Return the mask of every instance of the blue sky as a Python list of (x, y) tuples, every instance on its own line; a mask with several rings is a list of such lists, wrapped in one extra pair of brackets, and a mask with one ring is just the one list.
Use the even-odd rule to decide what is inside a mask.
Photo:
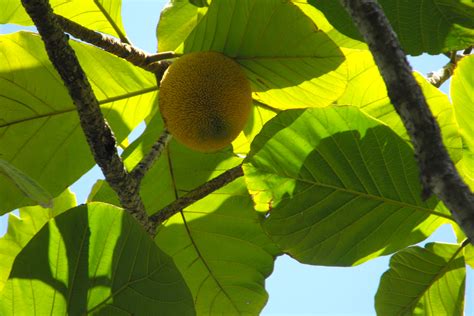
[[(273, 273), (267, 281), (266, 287), (270, 297), (268, 303), (261, 315), (324, 315), (328, 316), (349, 315), (375, 315), (374, 304), (374, 298), (380, 277), (388, 268), (389, 257), (377, 258), (354, 268), (334, 268), (303, 265), (286, 256), (277, 259)], [(159, 0), (138, 1), (134, 0), (123, 0), (123, 22), (129, 37), (135, 45), (147, 51), (152, 52), (156, 50), (156, 38), (155, 33), (160, 11), (167, 1)], [(422, 55), (424, 56), (409, 59), (414, 69), (424, 74), (442, 67), (447, 61), (446, 57)], [(77, 194), (79, 202), (84, 202), (90, 190), (91, 186), (97, 178), (104, 178), (96, 166), (71, 188)], [(474, 315), (474, 289), (472, 282), (474, 275), (473, 271), (469, 269), (467, 282), (468, 288), (466, 301), (467, 305), (466, 315)], [(443, 226), (425, 242), (433, 241), (456, 242), (449, 226)], [(0, 237), (6, 230), (6, 224), (7, 216), (0, 217)], [(14, 27), (0, 25), (0, 33), (7, 33), (19, 29)], [(449, 83), (443, 85), (442, 91), (448, 93)]]

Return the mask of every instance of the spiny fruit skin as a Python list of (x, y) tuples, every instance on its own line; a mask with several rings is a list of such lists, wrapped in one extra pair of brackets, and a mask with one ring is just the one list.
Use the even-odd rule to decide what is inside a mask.
[(250, 84), (243, 71), (236, 62), (220, 53), (208, 51), (209, 52), (195, 52), (184, 55), (174, 62), (166, 71), (161, 82), (159, 94), (159, 104), (161, 114), (169, 131), (178, 141), (195, 150), (203, 152), (210, 152), (218, 150), (230, 144), (243, 129), (250, 114), (252, 101)]

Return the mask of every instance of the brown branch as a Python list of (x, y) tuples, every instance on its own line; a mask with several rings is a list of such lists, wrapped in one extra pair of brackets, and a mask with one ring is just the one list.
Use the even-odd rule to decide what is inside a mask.
[(239, 165), (230, 169), (213, 179), (207, 182), (184, 195), (151, 216), (150, 219), (156, 227), (175, 214), (179, 212), (188, 206), (210, 194), (243, 175), (242, 165)]
[(83, 41), (94, 45), (110, 53), (126, 60), (135, 65), (153, 73), (160, 72), (164, 72), (167, 66), (166, 63), (161, 63), (160, 61), (175, 57), (171, 52), (164, 52), (151, 55), (144, 51), (110, 36), (91, 30), (79, 24), (59, 15), (54, 15), (64, 31)]
[(474, 195), (460, 177), (442, 142), (440, 129), (427, 104), (422, 92), (413, 75), (405, 55), (395, 34), (381, 8), (375, 0), (340, 0), (368, 44), (383, 77), (392, 103), (400, 116), (411, 138), (415, 151), (415, 156), (419, 165), (423, 190), (423, 198), (428, 198), (433, 192), (449, 208), (455, 219), (471, 241), (474, 240)]
[(166, 146), (172, 137), (166, 128), (157, 141), (153, 145), (151, 149), (135, 167), (131, 172), (131, 175), (135, 178), (137, 182), (140, 182), (144, 176), (146, 172), (150, 169), (153, 164), (161, 155)]
[(152, 235), (154, 228), (149, 221), (139, 194), (139, 186), (137, 182), (126, 170), (116, 148), (115, 138), (110, 128), (103, 117), (98, 103), (85, 74), (80, 65), (74, 51), (68, 43), (68, 38), (63, 32), (47, 0), (22, 0), (22, 4), (35, 24), (44, 43), (49, 58), (64, 82), (79, 114), (80, 123), (95, 160), (100, 167), (107, 181), (117, 194), (122, 206)]

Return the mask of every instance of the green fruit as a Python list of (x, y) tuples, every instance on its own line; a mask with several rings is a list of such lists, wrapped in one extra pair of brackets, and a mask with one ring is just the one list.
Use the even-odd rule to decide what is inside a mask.
[(228, 145), (237, 137), (244, 127), (250, 114), (252, 101), (250, 84), (240, 66), (233, 60), (218, 52), (195, 52), (184, 55), (170, 65), (165, 73), (161, 82), (159, 97), (160, 112), (169, 131), (178, 141), (195, 150), (203, 152), (209, 152), (218, 150)]

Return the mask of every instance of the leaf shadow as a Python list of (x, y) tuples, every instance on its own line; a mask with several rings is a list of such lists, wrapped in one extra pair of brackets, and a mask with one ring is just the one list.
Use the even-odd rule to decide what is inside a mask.
[[(307, 154), (297, 174), (289, 177), (296, 180), (296, 184), (291, 193), (286, 192), (271, 209), (264, 220), (263, 226), (281, 248), (292, 257), (303, 263), (316, 265), (339, 266), (353, 266), (364, 262), (374, 257), (390, 254), (429, 237), (429, 232), (423, 230), (423, 222), (431, 216), (430, 212), (438, 203), (435, 197), (423, 203), (413, 150), (409, 145), (383, 124), (367, 129), (363, 135), (357, 130), (338, 132), (316, 141), (315, 148)], [(393, 173), (396, 169), (397, 173), (411, 171), (407, 181), (406, 174), (400, 176)], [(405, 158), (397, 161), (400, 156)]]
[[(28, 311), (35, 312), (51, 304), (51, 311), (59, 312), (63, 308), (67, 309), (67, 315), (85, 315), (93, 312), (114, 313), (120, 310), (140, 314), (149, 314), (158, 308), (171, 316), (173, 309), (184, 315), (194, 315), (191, 295), (181, 276), (177, 271), (171, 258), (158, 249), (148, 235), (130, 215), (116, 208), (110, 211), (112, 222), (105, 218), (104, 223), (121, 225), (119, 229), (104, 225), (100, 227), (101, 223), (100, 218), (107, 216), (102, 209), (89, 210), (86, 205), (72, 209), (60, 215), (43, 227), (19, 254), (15, 260), (9, 281), (15, 291), (15, 283), (11, 283), (14, 279), (24, 279), (30, 288), (33, 297), (32, 306), (27, 306)], [(35, 279), (41, 283), (30, 282)], [(58, 299), (56, 295), (63, 297)]]

